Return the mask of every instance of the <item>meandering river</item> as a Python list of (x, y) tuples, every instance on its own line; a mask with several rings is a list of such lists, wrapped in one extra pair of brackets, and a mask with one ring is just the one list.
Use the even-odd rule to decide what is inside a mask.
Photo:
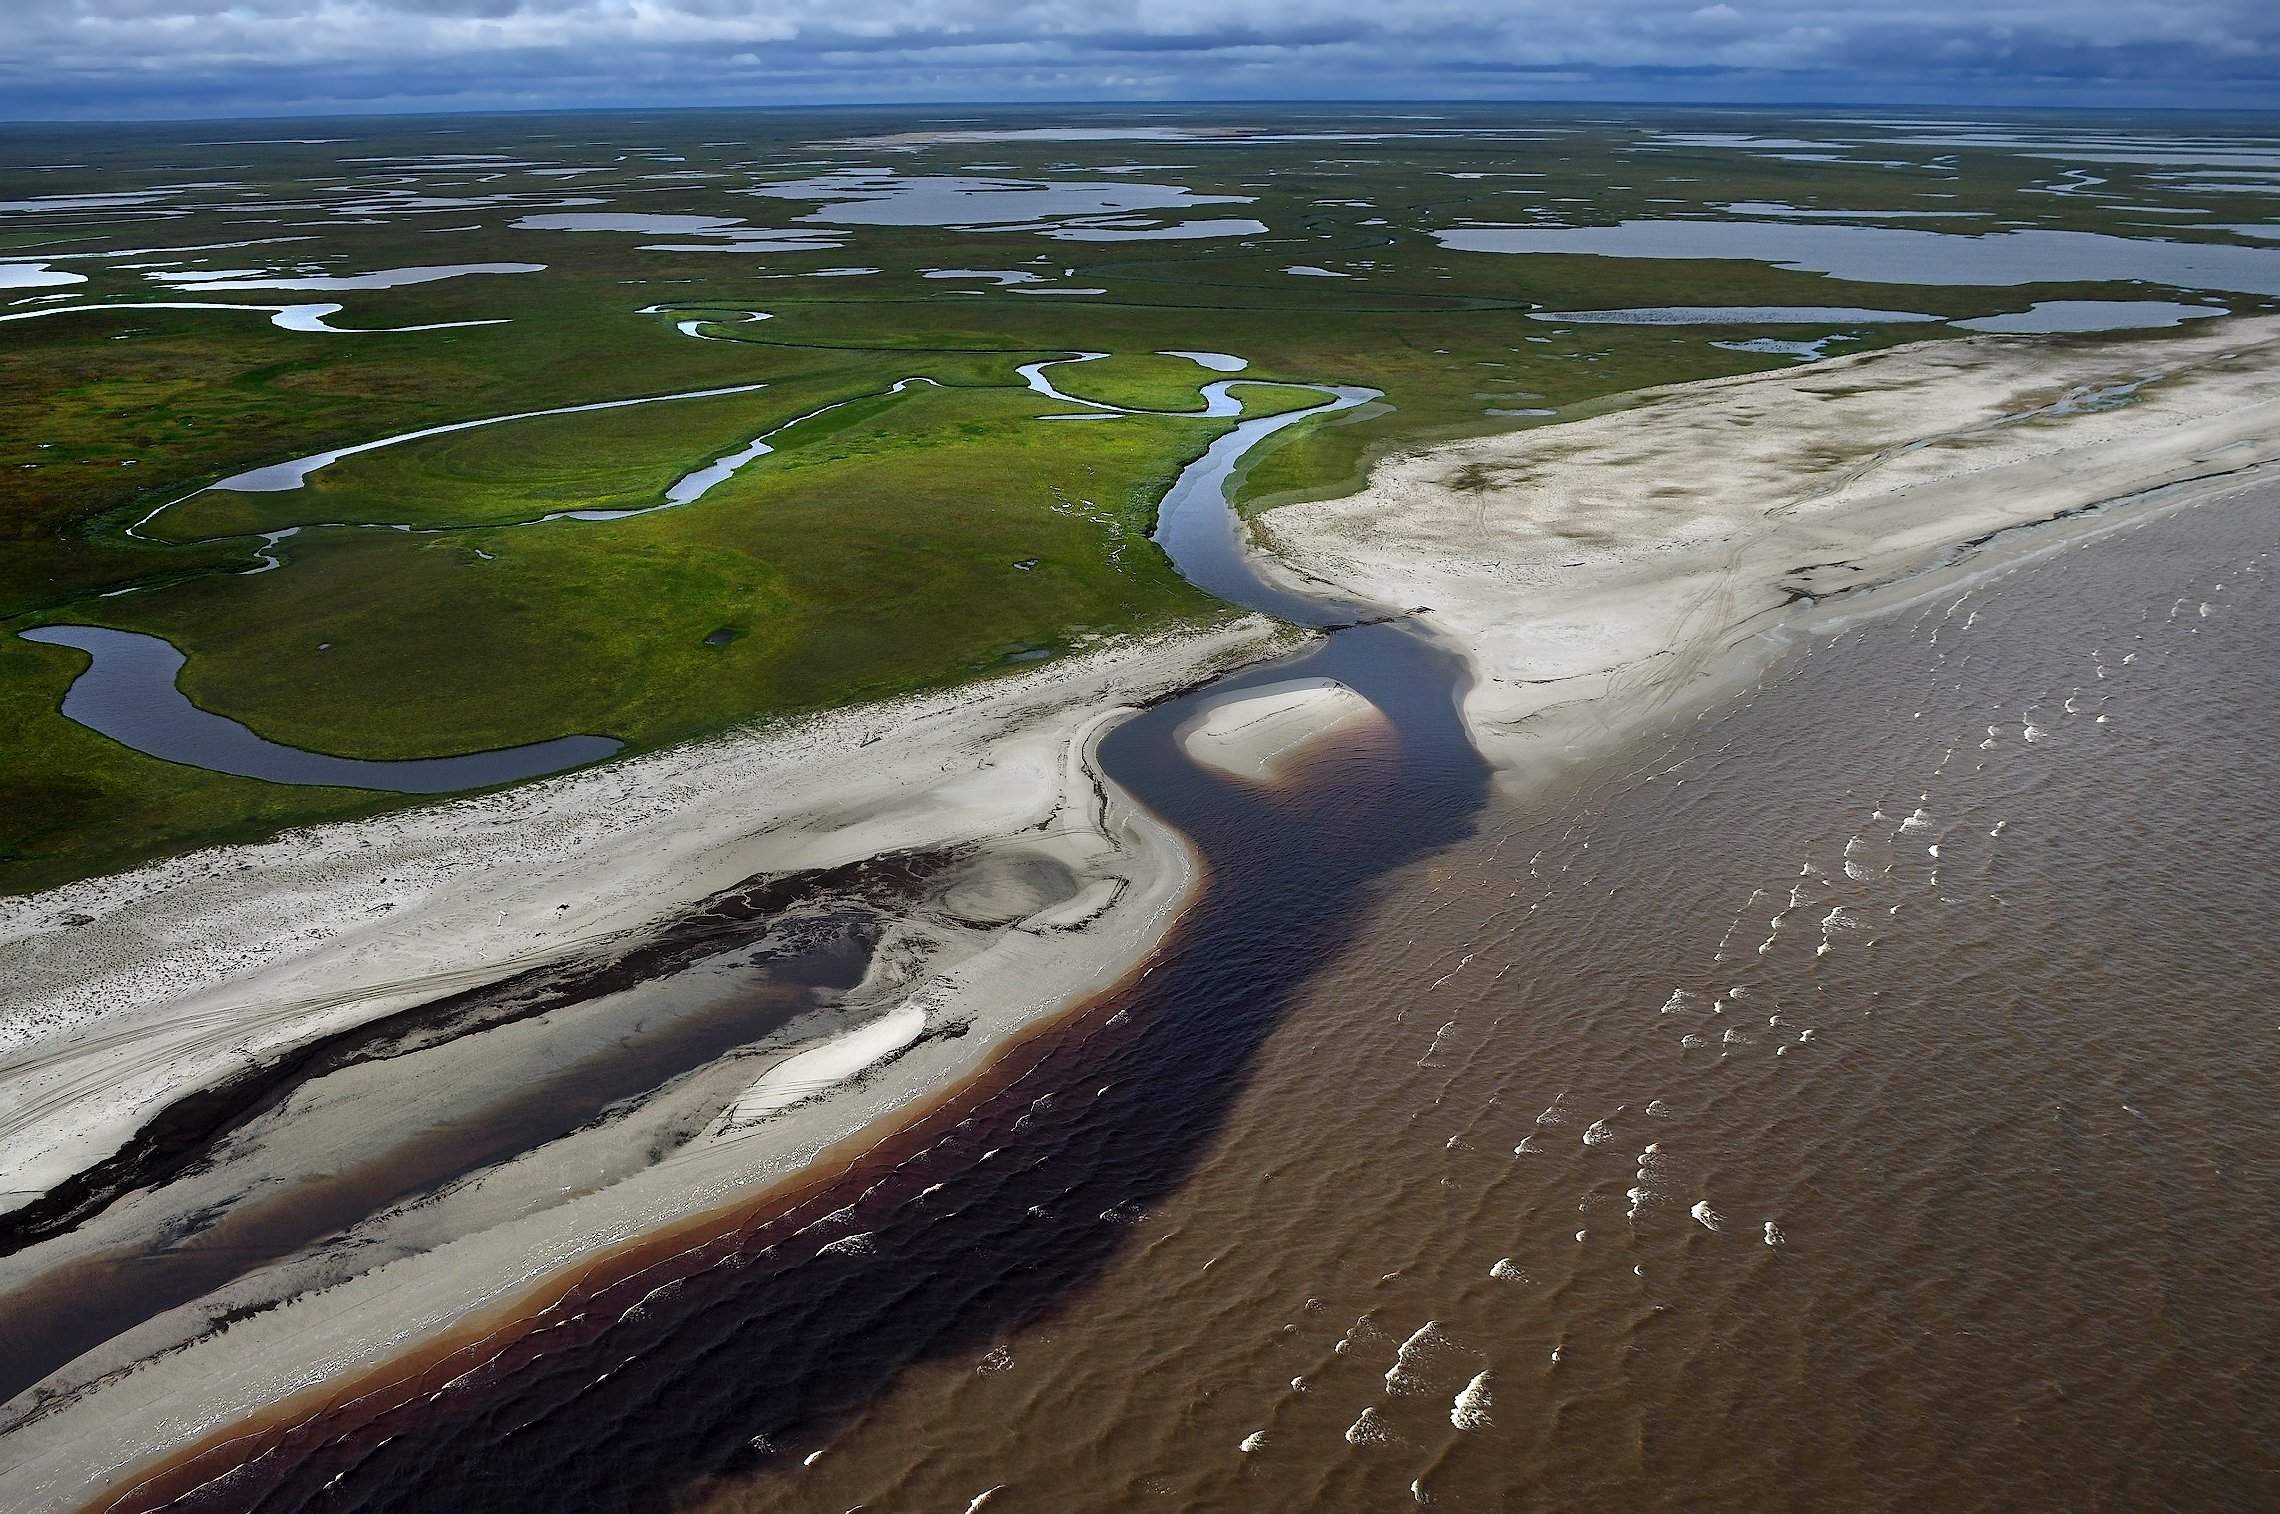
[[(2269, 488), (2116, 531), (1887, 616), (1824, 624), (1742, 696), (1647, 735), (1595, 770), (1511, 795), (1494, 789), (1455, 715), (1464, 666), (1408, 621), (1353, 626), (1232, 686), (1337, 677), (1390, 718), (1317, 749), (1272, 788), (1223, 780), (1185, 760), (1173, 735), (1191, 700), (1151, 708), (1102, 742), (1106, 772), (1194, 839), (1210, 866), (1202, 897), (1148, 967), (819, 1195), (741, 1227), (668, 1237), (620, 1282), (599, 1277), (476, 1374), (443, 1366), (414, 1393), (335, 1406), (180, 1506), (217, 1509), (768, 1510), (1587, 1508), (2255, 1507), (2280, 1408), (2266, 1344), (2280, 1334), (2269, 1091), (2280, 1065), (2267, 996), (2280, 766), (2267, 715), (2280, 701), (2280, 542)], [(1229, 598), (1320, 624), (1355, 616), (1255, 574), (1217, 500), (1233, 446), (1207, 455), (1166, 504), (1162, 541), (1186, 573)]]

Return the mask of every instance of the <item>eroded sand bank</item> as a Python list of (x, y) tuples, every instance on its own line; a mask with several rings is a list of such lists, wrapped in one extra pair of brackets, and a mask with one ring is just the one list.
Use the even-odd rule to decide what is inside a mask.
[[(119, 1469), (445, 1329), (597, 1250), (762, 1189), (850, 1136), (954, 1085), (1022, 1029), (1113, 982), (1157, 941), (1193, 891), (1194, 859), (1183, 839), (1112, 792), (1092, 767), (1091, 748), (1122, 711), (1282, 648), (1290, 635), (1255, 617), (1216, 631), (1126, 643), (1015, 677), (681, 748), (511, 791), (186, 857), (0, 904), (0, 968), (10, 983), (0, 1075), (0, 1183), (13, 1209), (117, 1149), (149, 1115), (184, 1093), (320, 1036), (579, 953), (639, 939), (652, 920), (757, 876), (830, 869), (871, 857), (945, 847), (956, 864), (888, 930), (855, 989), (623, 1113), (360, 1224), (345, 1240), (271, 1262), (106, 1342), (10, 1405), (0, 1505), (69, 1507)], [(0, 1260), (0, 1292), (67, 1286), (75, 1270), (211, 1224), (210, 1206), (247, 1202), (293, 1163), (349, 1163), (376, 1138), (478, 1101), (543, 1043), (613, 1010), (609, 996), (481, 1034), (413, 1062), (385, 1060), (339, 1073), (231, 1134), (215, 1158), (157, 1189), (129, 1193), (64, 1233)], [(249, 1310), (296, 1299), (212, 1335), (215, 1311)], [(701, 963), (666, 991), (701, 996), (713, 964)]]
[(1469, 654), (1476, 672), (1464, 712), (1483, 753), (1520, 780), (1587, 756), (1684, 695), (1749, 673), (1777, 650), (1784, 609), (1901, 580), (1990, 535), (2146, 493), (2231, 487), (2280, 454), (2280, 317), (2217, 322), (2178, 336), (2111, 343), (1987, 338), (1909, 346), (1760, 375), (1643, 391), (1634, 406), (1589, 420), (1445, 446), (1389, 460), (1355, 496), (1272, 511), (1260, 534), (1295, 569), (1386, 605), (1428, 607), (1420, 619)]

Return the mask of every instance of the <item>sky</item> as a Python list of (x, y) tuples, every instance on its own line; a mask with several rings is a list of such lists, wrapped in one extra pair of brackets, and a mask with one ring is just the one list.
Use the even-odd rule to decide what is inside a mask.
[(1286, 0), (0, 0), (0, 120), (106, 120), (599, 107), (1200, 100), (1534, 100), (2280, 108), (2280, 4), (2272, 0), (1907, 0)]

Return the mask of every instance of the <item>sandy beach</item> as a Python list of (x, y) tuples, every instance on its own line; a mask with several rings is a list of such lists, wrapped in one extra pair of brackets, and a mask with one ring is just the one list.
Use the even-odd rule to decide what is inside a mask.
[[(4, 1501), (14, 1508), (69, 1503), (105, 1472), (275, 1400), (296, 1385), (384, 1355), (522, 1289), (575, 1257), (766, 1186), (858, 1130), (957, 1081), (1014, 1032), (1114, 980), (1158, 940), (1193, 891), (1193, 855), (1179, 836), (1107, 791), (1090, 767), (1090, 747), (1123, 711), (1275, 652), (1288, 635), (1256, 617), (1210, 632), (1117, 645), (1016, 677), (716, 740), (489, 796), (188, 856), (0, 905), (0, 943), (17, 1007), (0, 1073), (11, 1209), (109, 1156), (169, 1100), (349, 1027), (566, 960), (638, 946), (656, 919), (757, 876), (824, 874), (878, 856), (938, 850), (950, 859), (876, 947), (867, 976), (826, 1013), (804, 1016), (610, 1129), (589, 1131), (363, 1231), (353, 1266), (333, 1252), (250, 1275), (227, 1291), (243, 1302), (325, 1287), (322, 1306), (273, 1311), (277, 1335), (256, 1346), (247, 1326), (111, 1384), (90, 1423), (44, 1391), (9, 1404), (14, 1430)], [(424, 1073), (383, 1062), (334, 1079), (325, 1097), (236, 1132), (214, 1162), (166, 1187), (138, 1192), (0, 1263), (8, 1288), (34, 1290), (259, 1187), (277, 1161), (351, 1161), (363, 1137), (465, 1104), (518, 1073), (515, 1043), (574, 1033), (558, 1016), (477, 1037)], [(215, 1297), (151, 1320), (44, 1385), (69, 1390), (211, 1329)], [(637, 1157), (667, 1126), (679, 1143), (666, 1163)], [(121, 1425), (144, 1425), (149, 1438), (100, 1447)], [(709, 991), (700, 961), (685, 996)], [(375, 1240), (391, 1264), (366, 1270)], [(862, 1074), (892, 1057), (892, 1079)], [(606, 1017), (613, 995), (583, 1007)]]
[(1255, 619), (1212, 634), (1154, 640), (1101, 651), (1037, 673), (701, 743), (508, 791), (365, 822), (313, 828), (255, 846), (207, 850), (117, 875), (0, 901), (0, 953), (19, 1012), (0, 1033), (0, 1204), (14, 1208), (118, 1144), (150, 1107), (226, 1065), (615, 939), (680, 906), (753, 875), (829, 867), (874, 855), (1010, 835), (1042, 824), (1073, 802), (1066, 756), (1097, 716), (1266, 655), (1275, 631)]
[[(766, 1186), (970, 1075), (994, 1048), (1114, 980), (1157, 942), (1192, 891), (1194, 854), (1100, 779), (1087, 754), (1118, 711), (1273, 654), (1285, 636), (1256, 617), (1206, 635), (1107, 648), (1037, 673), (666, 753), (476, 799), (189, 857), (0, 905), (0, 962), (30, 1014), (0, 1047), (0, 1185), (17, 1208), (118, 1149), (151, 1113), (189, 1089), (319, 1036), (611, 944), (742, 881), (933, 848), (958, 849), (947, 883), (907, 907), (842, 1005), (684, 1080), (628, 1118), (564, 1138), (442, 1195), (358, 1226), (356, 1260), (337, 1247), (263, 1268), (112, 1340), (7, 1409), (14, 1458), (0, 1474), (0, 1504), (55, 1509), (314, 1384), (348, 1376), (517, 1296), (583, 1257)], [(2280, 453), (2280, 319), (2107, 345), (1992, 338), (1905, 347), (1758, 376), (1647, 391), (1612, 415), (1390, 459), (1359, 495), (1272, 512), (1260, 535), (1293, 571), (1416, 618), (1472, 662), (1465, 712), (1476, 743), (1517, 785), (1565, 768), (1696, 699), (1747, 680), (1793, 643), (1797, 623), (1914, 592), (1996, 534), (2230, 489)], [(0, 1261), (0, 1281), (22, 1287), (125, 1247), (256, 1183), (292, 1142), (354, 1143), (406, 1098), (385, 1061), (350, 1075), (294, 1120), (248, 1126), (218, 1164)], [(1373, 718), (1358, 694), (1318, 680), (1259, 688), (1202, 708), (1181, 734), (1191, 759), (1250, 781), (1270, 780), (1281, 757)], [(217, 1333), (213, 1316), (278, 1302)]]
[(1588, 757), (1679, 700), (1748, 678), (1788, 644), (1778, 630), (1793, 605), (1852, 606), (1988, 537), (2165, 490), (2167, 499), (2233, 487), (2280, 454), (2280, 319), (2214, 322), (2185, 334), (2115, 343), (1999, 338), (1917, 344), (1760, 375), (1642, 391), (1614, 414), (1390, 458), (1354, 496), (1272, 511), (1259, 531), (1279, 561), (1380, 604), (1427, 607), (1418, 619), (1467, 654), (1476, 673), (1464, 710), (1480, 749), (1518, 783)]

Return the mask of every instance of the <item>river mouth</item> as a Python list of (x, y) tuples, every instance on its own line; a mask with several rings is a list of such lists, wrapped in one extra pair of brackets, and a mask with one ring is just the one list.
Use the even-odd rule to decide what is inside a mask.
[[(882, 937), (887, 904), (935, 917), (947, 927), (1000, 928), (1079, 902), (1079, 880), (1053, 856), (1014, 850), (976, 863), (896, 853), (852, 870), (900, 879), (886, 894), (864, 882), (836, 913), (796, 904), (799, 879), (756, 879), (742, 887), (765, 906), (726, 896), (661, 926), (617, 963), (567, 964), (565, 992), (527, 974), (392, 1018), (479, 1021), (485, 1055), (461, 1067), (451, 1040), (472, 1030), (418, 1031), (402, 1046), (391, 1023), (333, 1037), (314, 1055), (257, 1071), (259, 1102), (225, 1088), (170, 1106), (106, 1172), (10, 1217), (0, 1255), (67, 1231), (148, 1184), (155, 1189), (216, 1160), (293, 1171), (294, 1161), (250, 1154), (293, 1138), (310, 1105), (353, 1111), (392, 1076), (450, 1088), (445, 1103), (324, 1170), (299, 1175), (277, 1192), (223, 1187), (209, 1207), (166, 1227), (149, 1246), (117, 1245), (0, 1302), (20, 1350), (0, 1391), (6, 1398), (163, 1310), (199, 1299), (274, 1262), (339, 1246), (357, 1223), (479, 1176), (487, 1166), (542, 1149), (699, 1071), (732, 1068), (768, 1037), (858, 985)], [(286, 748), (189, 702), (174, 683), (185, 657), (163, 638), (100, 627), (45, 626), (25, 637), (87, 652), (94, 661), (66, 693), (65, 715), (151, 755), (251, 777), (423, 793), (502, 782), (609, 755), (619, 744), (604, 738), (565, 738), (506, 751), (403, 762), (369, 762)], [(1259, 443), (1301, 420), (1338, 414), (1379, 397), (1371, 388), (1276, 385), (1319, 393), (1316, 406), (1241, 420), (1182, 472), (1164, 506), (1159, 540), (1183, 572), (1251, 608), (1274, 606), (1315, 625), (1368, 608), (1311, 598), (1262, 578), (1225, 496), (1234, 467)], [(1409, 627), (1376, 624), (1211, 686), (1212, 698), (1287, 681), (1294, 666), (1402, 712), (1447, 761), (1446, 781), (1476, 792), (1486, 781), (1456, 714), (1463, 662)], [(1150, 806), (1170, 818), (1265, 849), (1284, 812), (1273, 791), (1212, 777), (1183, 757), (1176, 734), (1201, 695), (1187, 695), (1139, 716), (1152, 744), (1131, 760), (1100, 754), (1104, 769), (1188, 774)], [(1204, 385), (1211, 414), (1241, 413), (1224, 380)], [(1025, 375), (1040, 394), (1078, 404), (1052, 385), (1044, 362)], [(719, 942), (713, 914), (757, 922)], [(668, 944), (684, 935), (709, 944), (706, 958)], [(1377, 864), (1335, 870), (1349, 888)], [(1153, 414), (1095, 405), (1104, 420)], [(1119, 730), (1107, 741), (1119, 752), (1134, 738)], [(1243, 360), (1207, 353), (1221, 372)], [(112, 1281), (87, 1300), (91, 1276)]]
[[(2243, 711), (2265, 700), (2268, 580), (2280, 551), (2255, 500), (2174, 515), (1798, 646), (1763, 683), (1524, 808), (1487, 795), (1447, 698), (1449, 668), (1405, 625), (1359, 627), (1231, 687), (1316, 674), (1360, 688), (1393, 719), (1270, 789), (1218, 781), (1179, 757), (1180, 701), (1150, 710), (1103, 741), (1102, 763), (1205, 847), (1210, 891), (1150, 967), (822, 1194), (744, 1225), (674, 1237), (622, 1276), (591, 1278), (536, 1337), (443, 1362), (398, 1390), (310, 1421), (193, 1508), (414, 1510), (449, 1490), (499, 1510), (957, 1508), (985, 1492), (1017, 1513), (1160, 1499), (1206, 1511), (1451, 1505), (1753, 1509), (1779, 1476), (1816, 1507), (1921, 1508), (1926, 1490), (2004, 1490), (2022, 1506), (2080, 1507), (2106, 1490), (2228, 1508), (2273, 1403), (2255, 1368), (2273, 1313), (2235, 1270), (2271, 1256), (2269, 1228), (2236, 1201), (2262, 1150), (2254, 1119), (2270, 1058), (2240, 1051), (2255, 1011), (2223, 986), (2249, 964), (2274, 756)], [(2184, 905), (2164, 928), (2114, 936), (2114, 890)], [(2230, 1387), (2182, 1410), (2162, 1388), (2177, 1371)], [(2120, 791), (2129, 814), (2087, 826), (2097, 796)]]
[[(1356, 914), (1372, 907), (1387, 876), (1465, 838), (1491, 785), (1459, 716), (1463, 660), (1404, 622), (1339, 630), (1293, 658), (1254, 668), (1141, 712), (1101, 739), (1100, 770), (1197, 843), (1208, 865), (1204, 891), (1136, 977), (1005, 1054), (965, 1093), (893, 1138), (814, 1198), (765, 1211), (750, 1230), (717, 1222), (649, 1238), (629, 1280), (618, 1284), (613, 1266), (596, 1267), (532, 1348), (577, 1379), (593, 1375), (586, 1352), (628, 1349), (620, 1330), (656, 1308), (628, 1309), (663, 1286), (674, 1300), (726, 1279), (717, 1263), (754, 1286), (792, 1286), (782, 1346), (812, 1332), (834, 1376), (867, 1374), (870, 1351), (904, 1338), (871, 1303), (832, 1323), (842, 1291), (793, 1265), (854, 1263), (871, 1279), (869, 1240), (848, 1251), (845, 1223), (815, 1223), (861, 1188), (864, 1213), (901, 1204), (914, 1219), (944, 1217), (922, 1191), (961, 1172), (1004, 1185), (983, 1201), (959, 1200), (954, 1230), (973, 1267), (932, 1252), (951, 1233), (935, 1226), (917, 1274), (933, 1301), (913, 1304), (914, 1320), (956, 1316), (947, 1299), (1012, 1261), (1038, 1298), (1052, 1297), (1107, 1261), (1121, 1232), (1101, 1214), (1137, 1213), (1176, 1190), (1247, 1083), (1247, 1068), (1305, 983), (1339, 955)], [(1294, 678), (1334, 679), (1369, 700), (1389, 721), (1290, 760), (1272, 785), (1220, 777), (1185, 756), (1179, 733), (1201, 702), (1284, 685)], [(359, 1429), (323, 1420), (293, 1433), (289, 1450), (229, 1479), (213, 1503), (193, 1495), (185, 1507), (237, 1508), (266, 1495), (298, 1507), (300, 1479), (369, 1466), (388, 1489), (373, 1508), (430, 1498), (423, 1478), (394, 1467), (399, 1421), (358, 1412)], [(503, 1463), (455, 1493), (514, 1508), (641, 1507), (650, 1496), (626, 1488), (627, 1504), (593, 1483), (558, 1504)], [(1040, 1140), (1079, 1143), (1081, 1162), (997, 1168), (985, 1151)], [(641, 1392), (655, 1370), (679, 1377), (668, 1352), (646, 1361), (639, 1351), (609, 1378)], [(774, 1417), (775, 1386), (739, 1384), (744, 1414)], [(503, 1359), (477, 1378), (508, 1383), (514, 1373)], [(804, 1402), (812, 1386), (785, 1377), (778, 1385)], [(384, 1390), (363, 1406), (378, 1411), (399, 1396)], [(271, 1494), (255, 1494), (274, 1470), (286, 1478)], [(634, 1480), (655, 1489), (653, 1465)]]

